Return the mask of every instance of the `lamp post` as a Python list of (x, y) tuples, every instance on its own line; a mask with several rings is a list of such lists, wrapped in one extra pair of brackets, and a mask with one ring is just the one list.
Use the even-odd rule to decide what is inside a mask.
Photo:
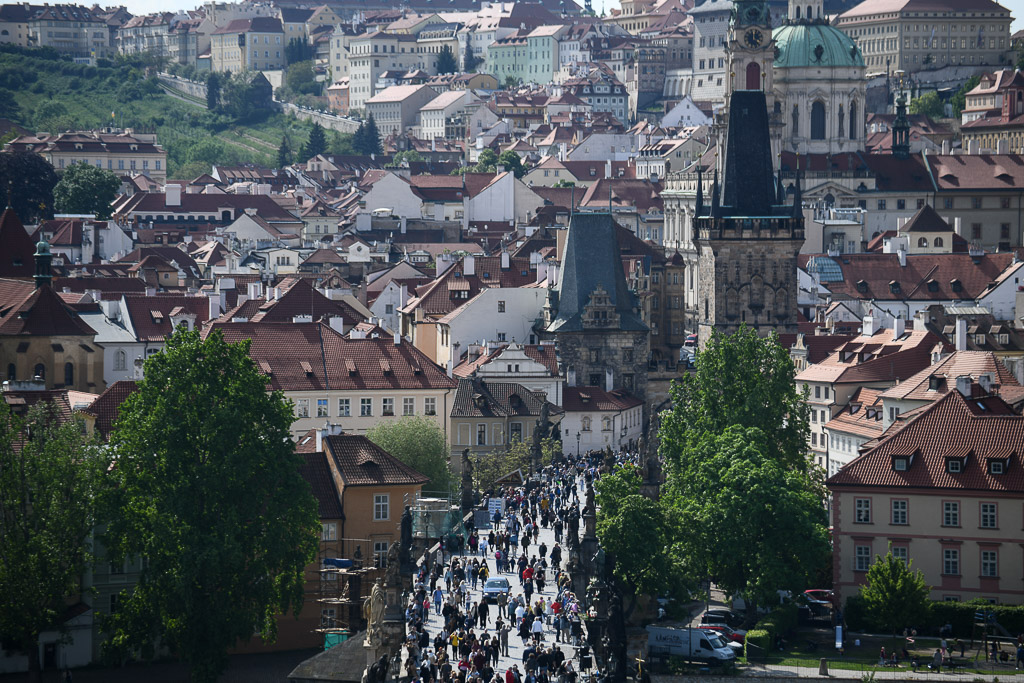
[(581, 434), (578, 430), (576, 434), (577, 446), (577, 458), (579, 458), (580, 454), (580, 446)]

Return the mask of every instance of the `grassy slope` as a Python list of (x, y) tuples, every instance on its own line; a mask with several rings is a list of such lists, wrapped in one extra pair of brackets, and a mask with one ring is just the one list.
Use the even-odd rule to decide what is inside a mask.
[[(198, 163), (182, 168), (190, 162), (255, 163), (273, 166), (276, 161), (276, 151), (285, 133), (293, 150), (308, 137), (309, 124), (276, 113), (263, 120), (242, 124), (209, 114), (203, 108), (167, 95), (147, 81), (138, 69), (125, 66), (107, 68), (87, 67), (20, 54), (0, 53), (0, 87), (8, 88), (0, 96), (13, 95), (20, 111), (11, 118), (30, 130), (89, 129), (113, 124), (119, 127), (156, 128), (159, 143), (168, 151), (168, 173), (173, 178), (179, 169), (194, 171)], [(205, 142), (215, 143), (203, 146), (205, 153), (195, 153), (194, 148)]]

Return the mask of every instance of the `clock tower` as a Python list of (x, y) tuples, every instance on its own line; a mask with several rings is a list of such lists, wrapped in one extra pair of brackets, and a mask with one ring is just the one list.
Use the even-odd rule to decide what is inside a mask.
[(728, 62), (728, 85), (726, 93), (727, 105), (732, 92), (740, 90), (753, 90), (762, 91), (767, 95), (769, 111), (772, 111), (773, 102), (772, 91), (772, 68), (775, 48), (772, 37), (771, 16), (767, 0), (734, 0), (734, 9), (730, 20), (729, 37), (727, 48)]

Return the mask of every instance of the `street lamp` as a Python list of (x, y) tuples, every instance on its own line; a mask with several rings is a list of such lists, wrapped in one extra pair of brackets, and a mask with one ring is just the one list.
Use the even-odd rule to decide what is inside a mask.
[(578, 430), (576, 434), (577, 446), (577, 457), (581, 456), (580, 455), (580, 444), (581, 434)]

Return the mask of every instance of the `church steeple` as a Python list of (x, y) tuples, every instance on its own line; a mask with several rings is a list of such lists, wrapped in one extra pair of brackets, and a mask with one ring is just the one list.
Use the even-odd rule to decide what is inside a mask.
[(892, 153), (895, 158), (904, 159), (908, 159), (910, 154), (909, 143), (909, 137), (910, 125), (907, 115), (906, 97), (901, 93), (898, 97), (896, 103), (896, 117), (893, 123), (892, 130), (893, 139), (892, 146)]
[(823, 10), (823, 0), (789, 0), (788, 15), (789, 23), (827, 23), (827, 17)]
[(37, 247), (34, 254), (35, 266), (35, 271), (34, 278), (37, 289), (51, 284), (52, 280), (51, 266), (52, 256), (50, 250), (50, 245), (44, 240), (37, 242)]
[(696, 203), (696, 210), (695, 215), (700, 218), (704, 213), (704, 201), (702, 185), (703, 184), (702, 177), (702, 169), (698, 161), (697, 168), (697, 180)]

